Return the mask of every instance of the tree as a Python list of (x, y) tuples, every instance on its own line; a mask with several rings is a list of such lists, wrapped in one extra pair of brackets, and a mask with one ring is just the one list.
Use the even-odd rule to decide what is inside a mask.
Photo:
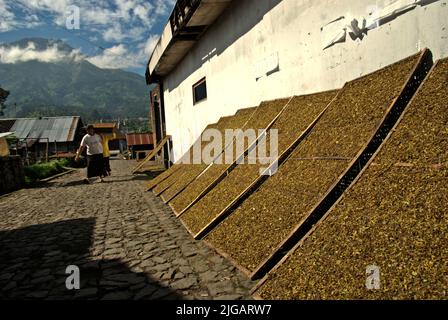
[(0, 116), (3, 116), (4, 114), (4, 109), (6, 109), (6, 105), (5, 104), (6, 100), (10, 93), (10, 92), (5, 90), (1, 88), (0, 89)]

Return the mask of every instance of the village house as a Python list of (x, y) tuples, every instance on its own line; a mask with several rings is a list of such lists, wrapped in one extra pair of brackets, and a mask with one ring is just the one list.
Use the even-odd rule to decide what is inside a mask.
[(126, 148), (126, 135), (120, 131), (119, 127), (118, 127), (117, 123), (113, 122), (105, 122), (103, 123), (94, 123), (95, 132), (101, 135), (107, 136), (109, 140), (109, 147), (111, 154), (115, 154), (122, 153)]
[(131, 158), (134, 159), (140, 160), (145, 158), (147, 154), (151, 152), (154, 148), (154, 142), (152, 133), (127, 133), (126, 136), (126, 141), (128, 149), (130, 153)]
[(148, 84), (158, 84), (160, 92), (155, 109), (156, 130), (159, 134), (172, 136), (172, 160), (177, 161), (189, 148), (208, 124), (217, 122), (220, 117), (234, 114), (238, 109), (256, 106), (262, 101), (340, 88), (346, 82), (375, 71), (411, 55), (425, 48), (430, 48), (435, 60), (448, 56), (448, 41), (440, 41), (448, 38), (446, 19), (448, 12), (446, 1), (432, 0), (417, 0), (382, 1), (362, 0), (357, 1), (341, 0), (313, 1), (277, 0), (237, 1), (225, 0), (178, 0), (167, 24), (149, 60), (146, 75)]
[(66, 117), (52, 117), (28, 118), (0, 119), (0, 132), (12, 132), (17, 140), (16, 144), (10, 146), (12, 149), (12, 154), (18, 154), (22, 156), (33, 160), (44, 159), (54, 155), (63, 154), (65, 155), (74, 153), (79, 145), (82, 138), (83, 130), (84, 125), (81, 118), (77, 116), (68, 116)]

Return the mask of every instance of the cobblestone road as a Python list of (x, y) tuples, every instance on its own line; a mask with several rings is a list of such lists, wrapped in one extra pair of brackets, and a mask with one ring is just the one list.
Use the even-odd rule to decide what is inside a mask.
[[(169, 208), (151, 193), (145, 191), (144, 186), (147, 176), (129, 176), (129, 169), (134, 162), (116, 160), (112, 162), (114, 176), (106, 178), (106, 183), (82, 184), (83, 171), (64, 176), (37, 188), (22, 190), (0, 198), (0, 298), (7, 299), (27, 298), (32, 299), (243, 299), (250, 298), (248, 292), (253, 283), (224, 259), (201, 242), (194, 241), (174, 216)], [(64, 272), (69, 264), (80, 267), (81, 290), (67, 290), (65, 284), (68, 275)]]

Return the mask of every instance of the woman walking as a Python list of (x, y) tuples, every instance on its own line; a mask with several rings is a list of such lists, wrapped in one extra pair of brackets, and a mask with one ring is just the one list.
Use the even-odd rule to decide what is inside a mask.
[(87, 125), (87, 134), (83, 138), (80, 146), (77, 152), (75, 160), (78, 161), (80, 156), (86, 147), (87, 149), (87, 177), (84, 181), (87, 183), (91, 183), (90, 179), (95, 177), (99, 177), (102, 183), (103, 179), (107, 174), (105, 170), (103, 156), (103, 146), (101, 136), (95, 133), (94, 125)]

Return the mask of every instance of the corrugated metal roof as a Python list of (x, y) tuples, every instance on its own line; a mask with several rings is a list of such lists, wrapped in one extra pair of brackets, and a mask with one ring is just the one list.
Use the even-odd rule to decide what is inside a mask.
[(77, 126), (80, 119), (79, 117), (70, 116), (68, 117), (52, 117), (35, 119), (31, 118), (25, 118), (15, 119), (15, 122), (9, 131), (15, 132), (15, 136), (20, 139), (39, 139), (39, 142), (47, 142), (47, 138), (49, 142), (70, 142), (74, 140)]
[(76, 130), (78, 126), (80, 119), (79, 117), (74, 117), (71, 122), (71, 123), (67, 138), (68, 141), (73, 141), (75, 138)]
[(28, 138), (30, 132), (36, 121), (36, 119), (17, 119), (15, 123), (11, 129), (11, 131), (15, 132), (16, 137), (20, 139)]
[(144, 145), (148, 145), (153, 144), (153, 135), (148, 133), (144, 134), (128, 134), (126, 135), (126, 139), (128, 146)]

